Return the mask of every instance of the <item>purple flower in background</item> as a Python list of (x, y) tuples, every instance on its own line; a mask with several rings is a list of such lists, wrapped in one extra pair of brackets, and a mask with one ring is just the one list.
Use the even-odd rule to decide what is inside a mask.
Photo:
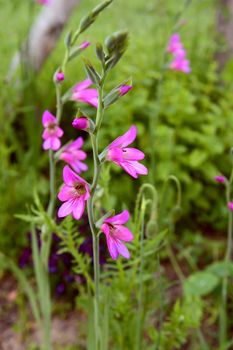
[(56, 288), (57, 293), (59, 294), (63, 294), (65, 291), (65, 284), (66, 283), (62, 282), (58, 284)]
[(43, 149), (46, 150), (51, 149), (55, 151), (59, 149), (61, 145), (60, 139), (63, 135), (63, 130), (58, 126), (56, 117), (53, 116), (49, 111), (45, 111), (43, 114), (42, 118), (42, 122), (44, 129), (42, 136), (44, 140), (43, 145)]
[(80, 102), (87, 103), (95, 107), (96, 109), (98, 106), (98, 93), (97, 89), (91, 88), (88, 87), (93, 84), (91, 80), (89, 79), (87, 79), (77, 84), (73, 89), (73, 93), (71, 97), (71, 100)]
[(82, 137), (78, 137), (76, 140), (70, 143), (66, 146), (63, 149), (60, 155), (60, 159), (64, 161), (70, 165), (77, 173), (80, 173), (87, 170), (88, 166), (84, 163), (81, 161), (86, 159), (87, 155), (84, 151), (80, 149), (83, 145), (84, 142)]
[(218, 175), (214, 177), (214, 180), (219, 183), (225, 183), (226, 181), (226, 180), (225, 176), (221, 175)]
[(133, 125), (125, 134), (119, 137), (108, 146), (107, 157), (108, 160), (113, 162), (124, 169), (126, 172), (134, 178), (138, 178), (138, 175), (148, 175), (148, 170), (145, 166), (138, 162), (138, 160), (142, 160), (145, 156), (143, 152), (135, 148), (128, 148), (127, 146), (132, 143), (135, 139), (137, 134), (137, 128)]
[(31, 263), (32, 259), (32, 253), (31, 248), (27, 247), (25, 247), (19, 258), (19, 264), (20, 268), (24, 268), (29, 264)]
[(52, 273), (56, 273), (58, 269), (58, 255), (55, 253), (51, 254), (51, 255), (49, 259), (49, 272)]
[(117, 215), (105, 219), (103, 224), (101, 227), (101, 231), (105, 234), (108, 248), (110, 254), (113, 260), (117, 259), (120, 254), (127, 259), (130, 259), (130, 254), (126, 246), (121, 242), (128, 242), (133, 240), (133, 235), (129, 229), (123, 226), (129, 219), (129, 211), (125, 210)]

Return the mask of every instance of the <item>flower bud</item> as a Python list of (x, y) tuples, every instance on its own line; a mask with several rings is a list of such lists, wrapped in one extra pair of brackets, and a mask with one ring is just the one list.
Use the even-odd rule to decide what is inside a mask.
[(172, 216), (172, 220), (175, 222), (179, 220), (182, 215), (182, 208), (178, 205), (176, 205), (172, 210), (171, 212)]
[(218, 175), (214, 177), (214, 180), (219, 183), (225, 183), (226, 179), (225, 176), (221, 175)]
[(123, 85), (119, 88), (119, 92), (121, 96), (122, 96), (128, 93), (128, 90), (129, 92), (132, 88), (132, 86), (128, 85)]
[(59, 71), (60, 72), (57, 72), (55, 77), (57, 82), (62, 82), (65, 78), (65, 76), (63, 72)]
[(149, 238), (151, 238), (155, 236), (158, 232), (158, 225), (156, 221), (154, 220), (150, 220), (147, 225), (146, 228), (146, 236)]
[(79, 117), (74, 119), (72, 123), (72, 126), (77, 129), (80, 130), (88, 131), (89, 132), (93, 132), (95, 128), (94, 124), (89, 118), (82, 116), (84, 117)]
[(90, 47), (90, 42), (88, 41), (84, 41), (84, 42), (80, 44), (79, 48), (82, 50), (86, 49), (89, 45)]

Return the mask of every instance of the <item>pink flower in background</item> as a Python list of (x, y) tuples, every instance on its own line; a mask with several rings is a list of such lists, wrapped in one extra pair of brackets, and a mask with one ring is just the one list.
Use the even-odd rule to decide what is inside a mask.
[(51, 0), (36, 0), (37, 2), (38, 3), (42, 5), (46, 5), (50, 3)]
[(148, 170), (145, 166), (138, 162), (138, 160), (142, 160), (145, 156), (143, 152), (135, 148), (127, 148), (128, 145), (132, 143), (135, 139), (137, 134), (137, 128), (133, 125), (125, 134), (119, 137), (108, 146), (107, 157), (108, 160), (113, 162), (121, 167), (130, 175), (134, 178), (138, 178), (138, 175), (148, 175)]
[(98, 93), (97, 89), (91, 88), (88, 87), (91, 85), (92, 85), (92, 81), (89, 79), (87, 79), (79, 83), (74, 87), (72, 97), (71, 95), (71, 100), (87, 103), (95, 107), (96, 109), (98, 106)]
[(44, 111), (42, 118), (42, 123), (44, 127), (44, 131), (43, 132), (42, 137), (44, 140), (43, 145), (43, 149), (46, 150), (51, 149), (55, 151), (59, 149), (61, 145), (60, 139), (63, 135), (63, 130), (59, 127), (57, 123), (57, 119), (48, 111)]
[(72, 126), (77, 129), (80, 130), (86, 130), (90, 127), (90, 123), (88, 119), (89, 118), (83, 117), (78, 117), (80, 118), (75, 118), (72, 123)]
[(214, 177), (214, 180), (219, 183), (224, 183), (226, 180), (225, 176), (221, 175), (218, 175)]
[(85, 208), (85, 203), (90, 196), (90, 191), (88, 185), (85, 180), (84, 180), (73, 171), (66, 165), (63, 170), (63, 177), (64, 183), (58, 195), (60, 201), (64, 202), (59, 209), (58, 213), (58, 217), (64, 217), (70, 214), (78, 221), (82, 216)]
[(177, 54), (177, 56), (175, 56), (173, 60), (170, 64), (170, 67), (172, 70), (181, 71), (188, 74), (189, 73), (191, 72), (190, 65), (189, 59), (188, 61), (185, 57), (184, 55), (183, 57), (183, 52), (181, 55)]
[(169, 45), (168, 43), (167, 51), (171, 53), (176, 53), (178, 50), (183, 49), (183, 46), (180, 40), (180, 35), (177, 33), (173, 34), (170, 38)]
[(121, 241), (128, 242), (133, 240), (133, 235), (129, 229), (123, 226), (129, 219), (129, 211), (125, 210), (119, 214), (115, 216), (110, 217), (104, 220), (104, 222), (101, 227), (101, 231), (105, 234), (108, 248), (110, 254), (113, 260), (116, 260), (119, 254), (128, 259), (130, 258), (130, 254), (126, 246)]
[(233, 202), (232, 201), (228, 203), (228, 207), (230, 211), (233, 211)]
[(173, 55), (173, 59), (169, 66), (171, 70), (181, 71), (187, 74), (191, 72), (189, 60), (186, 57), (186, 52), (180, 40), (180, 37), (178, 33), (176, 33), (171, 36), (167, 49), (168, 53), (169, 52)]
[(84, 163), (81, 161), (86, 159), (87, 155), (84, 151), (80, 149), (83, 145), (84, 142), (82, 137), (78, 137), (77, 139), (66, 146), (63, 149), (59, 157), (62, 160), (69, 164), (77, 173), (80, 173), (87, 170), (88, 166)]

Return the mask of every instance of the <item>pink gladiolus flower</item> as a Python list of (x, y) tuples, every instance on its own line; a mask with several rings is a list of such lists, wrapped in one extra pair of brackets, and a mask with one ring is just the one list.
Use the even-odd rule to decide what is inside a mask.
[(86, 130), (90, 127), (90, 123), (88, 119), (89, 118), (83, 117), (78, 117), (80, 118), (75, 118), (72, 123), (72, 126), (77, 129), (80, 130)]
[(219, 183), (224, 183), (226, 180), (225, 176), (221, 175), (218, 175), (214, 177), (214, 180)]
[(132, 86), (128, 85), (123, 85), (119, 88), (119, 92), (121, 96), (123, 96), (127, 93), (132, 89)]
[(105, 234), (108, 248), (110, 254), (113, 260), (116, 260), (119, 254), (128, 259), (130, 258), (130, 254), (126, 246), (121, 241), (128, 242), (133, 240), (133, 235), (129, 229), (123, 226), (129, 219), (129, 211), (125, 210), (117, 215), (105, 219), (103, 224), (101, 227), (101, 231)]
[(56, 73), (56, 80), (59, 82), (63, 81), (65, 78), (65, 76), (63, 72), (60, 72)]
[(57, 123), (57, 119), (48, 111), (44, 111), (42, 118), (42, 123), (44, 127), (44, 131), (43, 132), (42, 137), (44, 140), (43, 145), (43, 149), (46, 150), (51, 149), (55, 151), (59, 149), (61, 144), (61, 143), (59, 138), (63, 136), (63, 130), (59, 127)]
[(66, 165), (63, 170), (63, 177), (64, 183), (58, 195), (60, 201), (64, 202), (59, 209), (58, 213), (58, 217), (64, 217), (70, 214), (78, 221), (82, 216), (85, 208), (85, 203), (90, 196), (90, 191), (88, 185), (84, 179), (79, 176)]
[(188, 61), (186, 57), (186, 52), (180, 40), (180, 37), (178, 33), (176, 33), (171, 36), (167, 49), (168, 52), (172, 53), (173, 57), (173, 59), (169, 66), (171, 70), (181, 71), (185, 73), (189, 73), (191, 72), (189, 59)]
[(177, 33), (173, 34), (170, 38), (169, 45), (168, 43), (167, 51), (171, 53), (174, 53), (183, 48), (183, 46), (180, 40), (180, 35)]
[(89, 79), (87, 79), (79, 83), (74, 87), (72, 97), (71, 95), (71, 100), (87, 103), (97, 108), (98, 106), (98, 93), (97, 89), (89, 88), (88, 88), (91, 84), (92, 86), (92, 81)]
[(230, 211), (233, 211), (233, 202), (232, 201), (228, 203), (228, 207)]
[(84, 151), (79, 149), (83, 146), (83, 138), (79, 136), (76, 140), (64, 147), (61, 154), (60, 155), (60, 159), (64, 161), (70, 165), (77, 173), (80, 173), (87, 170), (88, 166), (81, 161), (85, 159), (86, 159), (87, 155)]
[(143, 152), (135, 148), (127, 148), (128, 145), (132, 143), (135, 139), (137, 134), (137, 128), (133, 125), (125, 134), (119, 137), (108, 146), (107, 159), (113, 162), (121, 167), (130, 175), (134, 178), (138, 178), (138, 174), (141, 175), (148, 175), (148, 169), (143, 165), (138, 162), (138, 160), (142, 160), (145, 156)]

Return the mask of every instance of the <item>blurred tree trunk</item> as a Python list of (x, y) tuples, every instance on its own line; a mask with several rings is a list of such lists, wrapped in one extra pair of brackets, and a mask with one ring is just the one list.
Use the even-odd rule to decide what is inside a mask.
[(7, 78), (8, 81), (10, 81), (16, 70), (21, 60), (25, 62), (29, 69), (38, 72), (54, 48), (59, 38), (64, 27), (72, 14), (75, 7), (79, 4), (80, 0), (52, 0), (50, 4), (43, 7), (41, 11), (35, 20), (30, 30), (27, 42), (23, 46), (21, 52), (15, 55), (12, 60)]
[(79, 2), (79, 0), (54, 0), (48, 5), (43, 7), (42, 11), (36, 19), (32, 27), (29, 35), (28, 44), (28, 57), (30, 65), (35, 71), (39, 70), (51, 52), (54, 48), (59, 37), (65, 25), (69, 19), (75, 7)]
[(225, 46), (222, 52), (218, 52), (216, 55), (217, 60), (219, 63), (220, 70), (224, 66), (228, 59), (232, 56), (233, 50), (233, 0), (219, 0), (219, 6), (217, 10), (217, 14), (216, 18), (217, 24), (217, 28), (218, 32), (222, 35), (225, 41)]

